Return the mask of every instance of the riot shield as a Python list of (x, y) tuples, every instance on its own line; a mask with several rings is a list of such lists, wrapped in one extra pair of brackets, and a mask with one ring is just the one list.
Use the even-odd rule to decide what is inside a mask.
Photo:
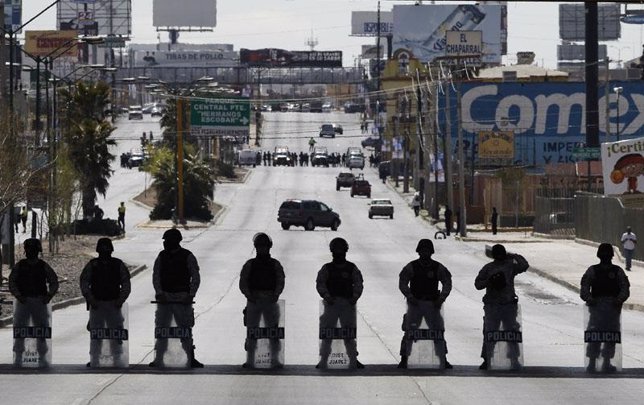
[(405, 333), (403, 345), (408, 357), (407, 368), (431, 368), (436, 369), (445, 367), (444, 361), (446, 357), (446, 343), (444, 337), (444, 321), (442, 307), (437, 309), (431, 301), (419, 301), (418, 305), (408, 305), (404, 320), (404, 329)]
[(52, 312), (51, 305), (43, 303), (42, 298), (38, 297), (23, 298), (23, 302), (14, 299), (14, 316), (13, 321), (14, 349), (14, 366), (29, 368), (38, 368), (47, 367), (51, 364), (52, 354), (52, 347), (51, 343), (52, 331)]
[(108, 367), (116, 367), (125, 368), (129, 366), (129, 348), (128, 343), (129, 339), (128, 324), (128, 308), (126, 304), (119, 308), (112, 302), (106, 303), (99, 303), (89, 311), (90, 355), (90, 367), (95, 367), (99, 368)]
[(320, 360), (319, 367), (331, 369), (345, 369), (356, 368), (357, 356), (356, 329), (356, 306), (351, 304), (348, 300), (342, 299), (336, 299), (334, 304), (330, 305), (321, 300), (320, 307), (320, 324), (319, 328), (320, 350)]
[(190, 354), (192, 350), (192, 327), (186, 324), (192, 324), (186, 321), (192, 311), (192, 307), (190, 304), (176, 303), (157, 303), (155, 318), (155, 362), (157, 367), (166, 368), (190, 368)]
[(522, 335), (521, 324), (521, 312), (519, 304), (509, 304), (501, 305), (487, 304), (484, 319), (484, 336), (485, 354), (488, 364), (488, 370), (513, 370), (520, 369), (523, 365)]
[(285, 328), (284, 330), (285, 305), (284, 300), (279, 300), (275, 303), (271, 302), (261, 302), (253, 303), (249, 302), (246, 308), (245, 318), (245, 322), (247, 329), (246, 344), (247, 358), (246, 364), (251, 368), (279, 368), (283, 366), (284, 362), (284, 344)]
[(622, 365), (621, 324), (621, 308), (612, 303), (607, 300), (601, 300), (592, 306), (584, 305), (584, 323), (585, 330), (584, 335), (585, 349), (585, 366), (588, 372), (610, 372), (621, 371)]

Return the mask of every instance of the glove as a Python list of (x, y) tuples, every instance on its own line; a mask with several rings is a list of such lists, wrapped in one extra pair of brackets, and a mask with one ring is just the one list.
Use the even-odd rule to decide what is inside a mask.
[(489, 278), (488, 283), (491, 288), (498, 290), (505, 288), (507, 284), (506, 281), (505, 277), (503, 273), (499, 272), (500, 273), (496, 273)]
[(192, 303), (194, 300), (194, 296), (189, 294), (188, 295), (184, 297), (183, 302), (186, 304), (192, 304)]
[(407, 297), (407, 301), (409, 305), (414, 306), (418, 306), (419, 304), (419, 302), (417, 298), (416, 298), (412, 295), (411, 295)]

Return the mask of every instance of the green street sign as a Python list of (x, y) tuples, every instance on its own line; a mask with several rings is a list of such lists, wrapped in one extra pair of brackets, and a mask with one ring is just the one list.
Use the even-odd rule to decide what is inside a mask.
[(579, 160), (593, 160), (600, 159), (601, 155), (600, 148), (594, 147), (578, 147), (573, 149), (573, 157)]
[(249, 128), (251, 113), (250, 101), (247, 99), (197, 99), (190, 101), (190, 112), (191, 134), (201, 136), (249, 136)]

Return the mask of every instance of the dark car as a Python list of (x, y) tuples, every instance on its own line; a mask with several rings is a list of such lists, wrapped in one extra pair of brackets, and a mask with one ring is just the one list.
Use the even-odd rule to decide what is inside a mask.
[(343, 127), (339, 124), (333, 124), (333, 128), (335, 133), (339, 134), (343, 134)]
[(372, 147), (377, 149), (378, 148), (382, 145), (382, 141), (380, 137), (375, 137), (369, 136), (361, 141), (361, 144), (363, 148)]
[(339, 215), (324, 203), (313, 200), (301, 200), (291, 199), (283, 202), (278, 211), (278, 220), (284, 230), (288, 230), (292, 226), (303, 226), (305, 230), (312, 231), (316, 226), (323, 227), (328, 227), (335, 232), (341, 223)]
[(333, 125), (331, 124), (323, 124), (320, 129), (319, 136), (320, 137), (328, 137), (335, 138), (336, 131), (335, 130)]
[(354, 182), (355, 178), (354, 174), (349, 172), (341, 172), (336, 178), (336, 191), (339, 191), (341, 187), (352, 187)]
[(354, 197), (356, 195), (362, 195), (368, 197), (366, 198), (371, 198), (371, 187), (370, 183), (366, 180), (358, 178), (354, 182), (351, 189), (351, 197)]

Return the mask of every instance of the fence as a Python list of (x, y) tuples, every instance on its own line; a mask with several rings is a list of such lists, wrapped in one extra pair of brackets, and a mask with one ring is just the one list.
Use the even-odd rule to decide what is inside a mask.
[(536, 197), (535, 202), (535, 212), (534, 231), (538, 233), (566, 236), (575, 236), (575, 198)]

